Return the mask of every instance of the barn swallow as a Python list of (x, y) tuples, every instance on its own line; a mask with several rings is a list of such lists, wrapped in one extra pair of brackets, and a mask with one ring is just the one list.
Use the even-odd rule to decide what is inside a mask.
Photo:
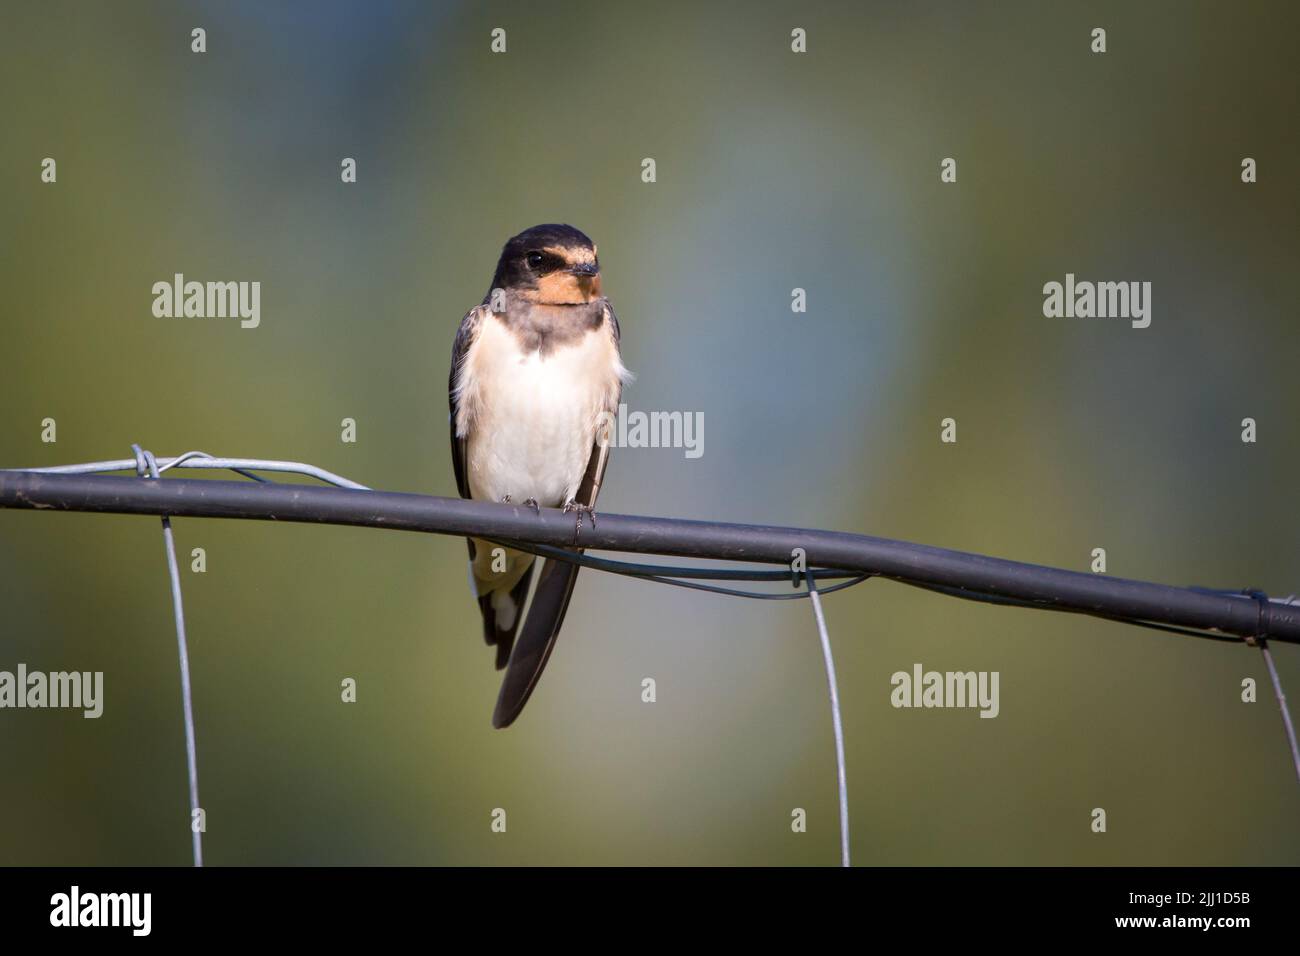
[[(594, 506), (608, 460), (609, 440), (602, 424), (617, 411), (623, 384), (631, 377), (621, 360), (619, 322), (602, 289), (597, 247), (584, 233), (566, 224), (537, 225), (509, 239), (502, 250), (487, 296), (462, 319), (454, 344), (449, 382), (452, 457), (459, 494), (464, 498), (575, 511), (578, 530), (585, 512), (595, 521)], [(534, 570), (535, 556), (469, 537), (469, 579), (482, 615), (485, 642), (496, 647), (496, 668), (506, 670), (493, 717), (494, 728), (508, 727), (518, 716), (538, 682), (558, 636), (579, 569), (575, 564), (546, 559), (526, 616), (522, 613)]]

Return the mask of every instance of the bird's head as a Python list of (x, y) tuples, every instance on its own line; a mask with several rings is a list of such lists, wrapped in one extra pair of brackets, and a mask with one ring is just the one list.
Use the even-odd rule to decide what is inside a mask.
[(529, 301), (546, 305), (579, 305), (588, 303), (601, 297), (601, 279), (596, 247), (589, 237), (571, 225), (545, 224), (532, 227), (509, 239), (503, 249), (493, 280), (493, 287), (506, 289)]

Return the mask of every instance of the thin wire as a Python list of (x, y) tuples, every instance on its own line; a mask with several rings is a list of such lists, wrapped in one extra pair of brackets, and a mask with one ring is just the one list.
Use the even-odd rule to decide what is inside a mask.
[[(696, 583), (651, 575), (636, 575), (643, 579), (663, 584), (737, 597), (762, 600), (797, 600), (806, 599), (810, 596), (805, 592), (783, 593), (763, 593), (746, 591)], [(821, 594), (830, 594), (859, 584), (869, 579), (872, 575), (861, 575), (850, 580), (822, 590)]]
[(840, 821), (840, 835), (842, 866), (850, 868), (849, 810), (842, 720), (833, 655), (820, 598), (813, 571), (805, 571), (807, 578), (807, 593), (813, 606), (822, 649), (832, 713), (836, 755)]
[[(787, 571), (765, 571), (750, 569), (678, 567), (652, 564), (643, 564), (598, 558), (545, 545), (488, 539), (502, 546), (593, 569), (673, 586), (750, 599), (767, 600), (801, 600), (809, 597), (808, 592), (776, 593), (756, 592), (702, 584), (675, 579), (681, 577), (722, 580), (783, 581), (791, 578)], [(824, 569), (816, 572), (827, 577), (850, 579), (839, 584), (821, 590), (821, 594), (829, 594), (859, 584), (875, 575)]]
[[(1286, 697), (1283, 691), (1278, 673), (1266, 640), (1261, 638), (1257, 642), (1266, 664), (1276, 699), (1280, 709), (1292, 759), (1298, 781), (1300, 781), (1300, 747), (1297, 743), (1297, 734), (1289, 710)], [(1296, 603), (1296, 595), (1292, 594), (1280, 602), (1289, 606)], [(1261, 599), (1262, 591), (1253, 594), (1257, 601)]]
[[(193, 859), (195, 867), (202, 867), (202, 836), (199, 821), (199, 801), (197, 755), (189, 660), (179, 570), (170, 518), (164, 515), (161, 519), (170, 580), (180, 668), (187, 765)], [(160, 480), (161, 471), (153, 454), (143, 450), (137, 443), (131, 446), (136, 455), (137, 472), (140, 476)]]
[[(597, 558), (551, 546), (515, 541), (497, 541), (502, 545), (518, 550), (528, 549), (542, 556), (568, 560), (586, 567), (634, 576), (663, 575), (673, 577), (698, 578), (716, 580), (770, 581), (792, 581), (792, 573), (788, 570), (761, 570), (750, 568), (723, 568), (673, 567), (655, 564), (646, 564)], [(818, 569), (817, 574), (823, 578), (856, 578), (866, 576), (859, 572), (828, 569)]]
[(1237, 644), (1245, 643), (1245, 638), (1223, 632), (1193, 629), (1147, 621), (1141, 619), (1071, 608), (1063, 608), (1050, 604), (957, 588), (918, 582), (905, 579), (880, 575), (886, 579), (909, 586), (961, 599), (994, 605), (1076, 614), (1129, 625), (1222, 642)]
[(1300, 781), (1300, 747), (1297, 743), (1296, 731), (1288, 707), (1286, 697), (1282, 689), (1279, 676), (1266, 641), (1260, 640), (1259, 645), (1269, 673), (1276, 699), (1281, 710), (1285, 731), (1298, 781)]
[[(230, 470), (258, 481), (267, 480), (249, 472), (262, 471), (298, 474), (315, 478), (336, 486), (356, 490), (370, 490), (368, 487), (308, 463), (244, 458), (215, 458), (198, 451), (192, 451), (173, 458), (165, 458), (158, 461), (160, 473), (174, 467), (222, 470)], [(3, 470), (50, 474), (85, 474), (118, 471), (132, 471), (136, 469), (136, 461), (132, 459), (115, 460), (69, 465)]]

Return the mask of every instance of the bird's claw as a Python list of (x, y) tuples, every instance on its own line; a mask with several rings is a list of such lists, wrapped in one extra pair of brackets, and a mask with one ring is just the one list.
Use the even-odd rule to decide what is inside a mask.
[(590, 519), (592, 529), (596, 529), (596, 512), (593, 507), (578, 502), (574, 499), (571, 499), (565, 504), (563, 509), (565, 513), (576, 512), (575, 535), (579, 535), (582, 527), (582, 519), (584, 514), (588, 515)]
[[(530, 496), (521, 503), (525, 506), (530, 507), (534, 510), (535, 514), (540, 515), (540, 506), (538, 500)], [(511, 495), (507, 494), (500, 499), (502, 504), (513, 504), (513, 499)]]

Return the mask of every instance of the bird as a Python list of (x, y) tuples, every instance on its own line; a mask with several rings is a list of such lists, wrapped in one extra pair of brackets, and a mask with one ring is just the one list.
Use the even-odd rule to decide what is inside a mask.
[[(574, 514), (579, 534), (584, 515), (595, 523), (595, 503), (608, 464), (611, 422), (631, 374), (622, 363), (620, 322), (603, 290), (596, 244), (578, 228), (563, 224), (541, 224), (512, 236), (501, 250), (488, 294), (462, 318), (454, 341), (449, 379), (451, 455), (459, 494), (464, 498), (539, 508), (560, 507)], [(480, 609), (485, 643), (496, 648), (495, 669), (505, 671), (492, 720), (494, 728), (510, 727), (528, 701), (551, 654), (565, 616), (578, 571), (576, 564), (547, 558), (542, 566), (526, 617), (523, 612), (537, 558), (533, 555), (469, 536), (469, 582)]]

